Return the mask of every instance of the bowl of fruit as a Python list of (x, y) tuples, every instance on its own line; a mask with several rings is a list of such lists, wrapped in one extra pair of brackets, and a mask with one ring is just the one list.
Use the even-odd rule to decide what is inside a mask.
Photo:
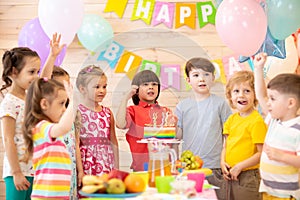
[(182, 173), (183, 176), (185, 176), (189, 173), (194, 173), (201, 172), (208, 176), (212, 175), (212, 170), (208, 168), (202, 168), (203, 164), (203, 160), (199, 157), (201, 156), (196, 155), (190, 150), (186, 150), (181, 153), (180, 159), (176, 161), (176, 168), (179, 173)]
[(106, 198), (104, 197), (113, 198), (111, 197), (118, 198), (126, 198), (138, 196), (140, 194), (145, 191), (147, 183), (138, 175), (115, 169), (107, 174), (103, 174), (99, 176), (89, 175), (85, 175), (82, 180), (83, 186), (79, 192), (82, 196), (91, 197), (101, 197)]

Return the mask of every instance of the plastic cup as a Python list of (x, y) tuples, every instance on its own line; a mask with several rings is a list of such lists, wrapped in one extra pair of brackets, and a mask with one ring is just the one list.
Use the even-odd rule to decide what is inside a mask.
[(149, 179), (149, 175), (148, 171), (135, 171), (137, 172), (132, 172), (130, 173), (135, 174), (139, 176), (143, 179), (146, 184), (147, 187), (148, 185)]
[(203, 186), (205, 178), (205, 174), (203, 173), (188, 173), (187, 175), (187, 179), (190, 180), (194, 180), (196, 183), (195, 188), (197, 192), (202, 192), (203, 188)]
[(170, 183), (174, 181), (176, 179), (172, 176), (156, 176), (155, 179), (155, 185), (157, 189), (158, 193), (170, 193), (172, 189), (172, 187)]

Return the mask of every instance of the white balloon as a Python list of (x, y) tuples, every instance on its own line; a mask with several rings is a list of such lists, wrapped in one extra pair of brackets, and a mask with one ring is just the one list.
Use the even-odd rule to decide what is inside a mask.
[(69, 45), (73, 40), (77, 32), (81, 25), (83, 19), (84, 13), (84, 4), (82, 0), (39, 0), (38, 11), (39, 20), (42, 27), (47, 35), (50, 39), (55, 32), (61, 34), (61, 43)]
[(293, 36), (289, 36), (289, 37), (285, 39), (286, 57), (285, 59), (281, 59), (276, 57), (270, 56), (267, 57), (267, 60), (264, 67), (265, 67), (267, 75), (268, 78), (271, 79), (273, 78), (277, 75), (283, 73), (294, 73), (298, 64), (298, 58), (297, 51), (294, 40)]

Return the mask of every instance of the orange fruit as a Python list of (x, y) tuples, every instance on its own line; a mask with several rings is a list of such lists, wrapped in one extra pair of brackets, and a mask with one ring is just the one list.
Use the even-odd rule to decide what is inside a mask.
[(199, 168), (202, 168), (203, 164), (203, 160), (198, 156), (195, 156), (195, 161), (199, 163)]
[(146, 184), (142, 177), (138, 176), (140, 175), (133, 174), (129, 174), (125, 179), (124, 182), (126, 187), (126, 191), (129, 193), (137, 193), (145, 191), (146, 187)]

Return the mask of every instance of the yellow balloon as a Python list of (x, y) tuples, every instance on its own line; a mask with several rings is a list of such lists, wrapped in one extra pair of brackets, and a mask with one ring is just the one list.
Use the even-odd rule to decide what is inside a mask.
[(277, 75), (283, 73), (294, 73), (298, 64), (298, 59), (297, 48), (296, 48), (293, 36), (289, 36), (285, 41), (286, 54), (286, 58), (285, 59), (281, 59), (276, 57), (270, 56), (267, 57), (267, 60), (264, 67), (265, 67), (267, 74), (267, 78), (270, 79), (274, 78)]

